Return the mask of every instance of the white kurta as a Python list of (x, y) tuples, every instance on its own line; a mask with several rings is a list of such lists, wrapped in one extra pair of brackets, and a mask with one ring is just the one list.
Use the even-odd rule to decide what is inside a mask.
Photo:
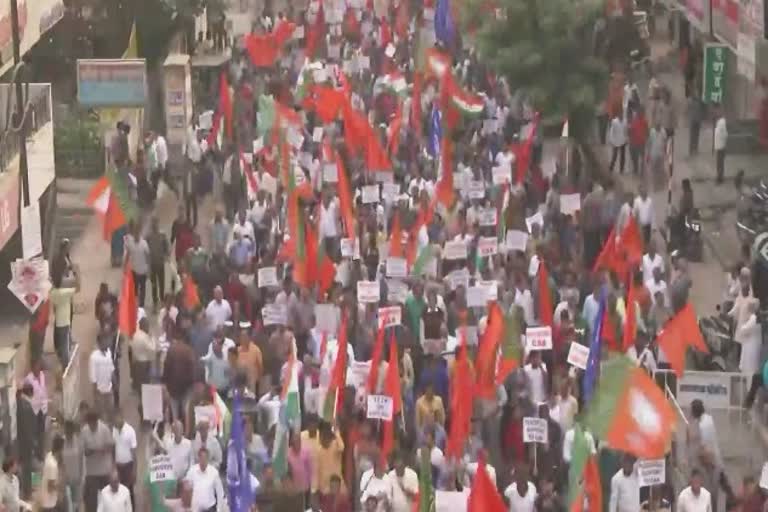
[(762, 329), (760, 324), (757, 320), (756, 316), (753, 312), (738, 328), (735, 333), (735, 340), (742, 345), (739, 367), (741, 372), (751, 375), (760, 372), (760, 361), (762, 338)]

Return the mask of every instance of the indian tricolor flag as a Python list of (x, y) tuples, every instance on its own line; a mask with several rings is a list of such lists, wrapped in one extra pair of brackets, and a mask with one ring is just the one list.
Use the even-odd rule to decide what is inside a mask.
[(298, 365), (296, 357), (296, 347), (294, 339), (292, 353), (287, 364), (287, 370), (284, 376), (283, 387), (281, 397), (281, 404), (278, 422), (276, 428), (275, 440), (273, 450), (273, 469), (276, 478), (281, 479), (285, 477), (288, 472), (287, 455), (290, 431), (300, 429), (301, 413), (300, 407)]
[(405, 96), (408, 91), (408, 84), (404, 76), (400, 72), (396, 71), (380, 77), (378, 84), (378, 92), (382, 92), (382, 90), (400, 96)]
[(86, 202), (103, 220), (104, 226), (103, 234), (105, 240), (110, 240), (113, 233), (136, 217), (137, 208), (130, 196), (128, 189), (128, 178), (119, 174), (117, 170), (107, 170), (104, 176), (99, 179), (89, 193)]
[(648, 375), (624, 356), (615, 356), (602, 364), (600, 383), (593, 398), (587, 406), (587, 414), (585, 425), (597, 438), (604, 440), (611, 448), (631, 454), (643, 459), (652, 459), (664, 457), (669, 445), (675, 422), (674, 411), (662, 391)]
[(482, 97), (474, 95), (459, 87), (455, 88), (450, 97), (453, 106), (465, 115), (470, 116), (479, 116), (484, 111), (484, 102)]

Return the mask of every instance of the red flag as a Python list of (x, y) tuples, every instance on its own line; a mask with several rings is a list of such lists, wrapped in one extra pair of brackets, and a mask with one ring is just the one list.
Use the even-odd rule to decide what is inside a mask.
[(311, 85), (309, 88), (309, 94), (303, 103), (305, 108), (314, 110), (325, 125), (334, 122), (349, 100), (343, 90), (323, 85)]
[(683, 375), (685, 363), (685, 355), (688, 347), (692, 347), (707, 354), (709, 351), (699, 327), (695, 312), (689, 302), (673, 317), (666, 323), (657, 337), (658, 346), (664, 353), (678, 377)]
[(516, 160), (516, 175), (515, 184), (522, 184), (530, 166), (530, 161), (532, 153), (533, 145), (538, 127), (540, 115), (537, 111), (531, 123), (531, 131), (528, 137), (525, 141), (521, 141), (515, 148)]
[(617, 339), (616, 326), (613, 320), (613, 314), (607, 307), (603, 312), (602, 326), (601, 335), (602, 333), (602, 338), (606, 344), (607, 348), (612, 351), (620, 351), (621, 348)]
[(387, 132), (387, 139), (388, 137), (387, 148), (391, 156), (392, 155), (396, 154), (399, 146), (400, 138), (400, 134), (402, 127), (403, 119), (402, 106), (402, 102), (398, 102), (396, 111), (389, 125)]
[(355, 226), (354, 203), (351, 194), (351, 189), (350, 182), (345, 169), (343, 161), (338, 152), (336, 152), (335, 159), (337, 167), (338, 190), (341, 213), (344, 223), (346, 232), (348, 237), (354, 239), (355, 237)]
[(366, 136), (365, 155), (365, 159), (367, 170), (370, 172), (383, 171), (392, 171), (392, 165), (389, 157), (383, 147), (378, 135), (374, 129), (369, 126)]
[(390, 338), (390, 351), (389, 362), (384, 384), (384, 395), (391, 397), (393, 401), (393, 415), (392, 419), (383, 421), (383, 434), (381, 454), (381, 461), (383, 465), (386, 465), (387, 458), (394, 448), (394, 430), (395, 418), (402, 409), (402, 401), (400, 380), (398, 358), (398, 350), (396, 342), (393, 331)]
[(637, 306), (636, 292), (634, 278), (630, 276), (626, 302), (625, 322), (623, 331), (622, 352), (626, 352), (632, 345), (635, 339), (637, 327), (637, 314), (636, 310)]
[(436, 187), (436, 197), (445, 207), (449, 209), (453, 206), (454, 198), (453, 158), (453, 147), (449, 136), (442, 138), (441, 151), (441, 159), (442, 175)]
[(538, 286), (538, 301), (540, 322), (544, 325), (549, 326), (551, 329), (554, 325), (553, 320), (553, 309), (551, 293), (550, 292), (548, 272), (544, 261), (540, 260), (537, 274)]
[(620, 245), (626, 256), (626, 262), (631, 266), (637, 265), (642, 261), (643, 251), (643, 239), (640, 230), (634, 217), (630, 216), (629, 220), (622, 231), (620, 238)]
[(611, 269), (615, 267), (617, 260), (619, 256), (616, 242), (615, 227), (611, 229), (611, 230), (593, 266), (593, 272), (596, 272), (602, 269)]
[(244, 36), (244, 41), (246, 49), (252, 62), (255, 67), (273, 67), (278, 55), (278, 50), (273, 34), (258, 35), (249, 33)]
[(184, 279), (182, 284), (183, 292), (183, 303), (186, 310), (193, 310), (200, 305), (200, 300), (196, 284), (194, 282), (191, 276), (187, 275)]
[(329, 386), (327, 393), (336, 392), (336, 410), (339, 411), (343, 403), (343, 396), (346, 383), (347, 355), (347, 314), (343, 311), (338, 333), (338, 349), (336, 359), (332, 371)]
[(119, 331), (126, 336), (131, 337), (135, 334), (138, 320), (138, 308), (135, 290), (134, 278), (132, 273), (130, 261), (128, 261), (124, 267), (121, 292), (120, 295), (118, 315), (118, 321)]
[(325, 22), (323, 1), (320, 0), (319, 7), (314, 23), (308, 28), (306, 40), (306, 48), (305, 55), (311, 60), (314, 56), (319, 46), (325, 35)]
[(46, 332), (49, 321), (50, 313), (50, 302), (47, 298), (37, 309), (33, 316), (33, 320), (30, 325), (31, 330), (36, 333), (41, 334)]
[(479, 344), (478, 352), (476, 358), (477, 390), (477, 394), (484, 398), (493, 398), (496, 394), (496, 378), (497, 356), (498, 347), (504, 330), (504, 320), (502, 312), (497, 302), (490, 303), (486, 327)]
[(491, 479), (486, 469), (485, 453), (480, 455), (475, 476), (473, 480), (467, 504), (467, 512), (506, 512), (507, 509), (502, 498), (499, 494), (495, 484)]
[(275, 42), (275, 46), (280, 50), (286, 42), (291, 39), (297, 27), (296, 24), (284, 19), (280, 21), (278, 25), (275, 28), (272, 34)]
[(446, 456), (460, 458), (463, 453), (464, 444), (470, 433), (471, 420), (474, 396), (474, 385), (472, 378), (467, 347), (466, 335), (463, 328), (459, 334), (461, 338), (461, 349), (455, 360), (450, 390), (451, 391), (450, 406), (453, 415), (450, 424), (450, 429), (446, 447)]
[(223, 117), (225, 124), (225, 133), (228, 138), (232, 138), (233, 122), (233, 106), (226, 72), (222, 72), (220, 76), (219, 97), (219, 109)]
[(390, 241), (389, 256), (392, 257), (403, 258), (403, 246), (402, 248), (403, 231), (401, 225), (399, 210), (396, 210), (393, 217)]
[(347, 144), (347, 148), (353, 155), (357, 155), (366, 150), (368, 141), (368, 135), (371, 130), (370, 126), (364, 115), (354, 110), (348, 101), (342, 110), (344, 125), (344, 138)]
[(373, 350), (371, 361), (371, 366), (367, 381), (366, 388), (368, 394), (376, 394), (378, 381), (378, 375), (381, 362), (384, 343), (384, 339), (385, 329), (383, 319), (379, 319), (379, 327)]

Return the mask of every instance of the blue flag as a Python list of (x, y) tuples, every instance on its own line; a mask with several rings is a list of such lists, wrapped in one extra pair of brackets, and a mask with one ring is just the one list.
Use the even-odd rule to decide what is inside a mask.
[(441, 122), (442, 116), (440, 111), (437, 106), (433, 106), (430, 118), (430, 123), (429, 138), (427, 148), (429, 155), (436, 159), (440, 152), (440, 142), (442, 135), (442, 127)]
[(594, 319), (592, 332), (590, 334), (591, 338), (590, 343), (590, 350), (587, 362), (585, 374), (583, 380), (583, 396), (584, 404), (588, 404), (597, 383), (600, 368), (603, 319), (606, 308), (606, 294), (604, 288), (600, 294), (599, 305), (596, 318)]
[(455, 26), (452, 17), (450, 4), (450, 0), (437, 0), (434, 18), (434, 25), (436, 38), (446, 46), (451, 46), (455, 35)]
[(227, 475), (229, 506), (231, 512), (249, 512), (255, 500), (255, 491), (252, 487), (251, 474), (247, 466), (246, 460), (244, 426), (242, 412), (241, 393), (234, 393), (231, 433), (227, 456)]

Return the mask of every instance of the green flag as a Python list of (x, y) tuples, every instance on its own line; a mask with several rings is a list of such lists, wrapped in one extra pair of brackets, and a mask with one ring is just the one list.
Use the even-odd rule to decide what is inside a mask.
[(419, 481), (419, 505), (418, 512), (435, 512), (435, 494), (432, 481), (432, 475), (431, 452), (425, 447), (421, 447), (420, 452), (421, 458), (420, 462)]

